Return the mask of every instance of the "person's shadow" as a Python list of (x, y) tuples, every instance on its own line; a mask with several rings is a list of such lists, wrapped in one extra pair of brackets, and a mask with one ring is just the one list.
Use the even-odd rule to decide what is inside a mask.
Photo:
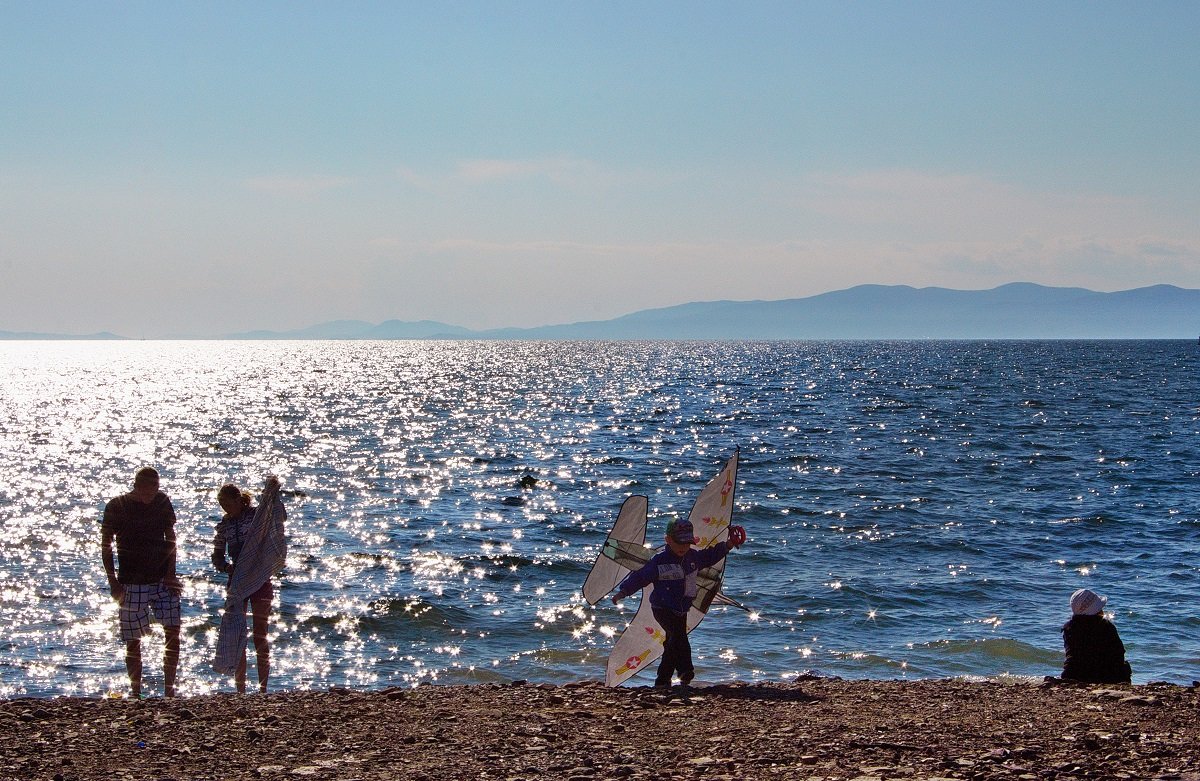
[(807, 693), (797, 685), (761, 684), (754, 685), (738, 684), (713, 684), (696, 686), (674, 686), (666, 694), (666, 700), (680, 700), (686, 703), (711, 699), (741, 700), (767, 702), (812, 702), (824, 699)]

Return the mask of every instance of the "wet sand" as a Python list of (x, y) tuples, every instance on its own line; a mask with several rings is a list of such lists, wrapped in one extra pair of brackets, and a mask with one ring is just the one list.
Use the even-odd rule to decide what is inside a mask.
[(1200, 781), (1200, 695), (1196, 689), (1171, 685), (1097, 686), (946, 681), (903, 682), (817, 679), (785, 684), (733, 684), (664, 692), (642, 687), (607, 689), (593, 682), (556, 686), (526, 684), (424, 687), (367, 692), (345, 690), (142, 700), (69, 698), (0, 700), (0, 720), (7, 738), (0, 743), (0, 779), (399, 779), (422, 781), (437, 779), (777, 779), (1172, 779)]

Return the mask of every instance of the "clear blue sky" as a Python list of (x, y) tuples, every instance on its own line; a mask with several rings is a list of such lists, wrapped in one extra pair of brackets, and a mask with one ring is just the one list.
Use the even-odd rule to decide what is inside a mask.
[(0, 330), (163, 336), (293, 328), (333, 319), (432, 319), (471, 327), (526, 326), (604, 318), (693, 300), (794, 298), (866, 283), (982, 289), (1014, 281), (1116, 290), (1161, 283), (1200, 288), (1200, 2), (346, 2), (0, 2)]

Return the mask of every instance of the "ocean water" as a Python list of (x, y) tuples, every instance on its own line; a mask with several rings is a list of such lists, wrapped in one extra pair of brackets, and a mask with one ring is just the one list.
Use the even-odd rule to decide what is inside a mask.
[[(105, 500), (127, 490), (136, 467), (156, 465), (179, 516), (179, 571), (186, 584), (180, 689), (184, 695), (232, 689), (210, 668), (225, 580), (208, 563), (221, 483), (257, 486), (268, 472), (284, 480), (291, 543), (271, 625), (274, 689), (377, 688), (434, 683), (602, 680), (605, 657), (637, 602), (587, 607), (578, 592), (622, 501), (633, 492), (649, 495), (652, 541), (674, 514), (686, 514), (697, 491), (737, 447), (741, 453), (735, 517), (751, 540), (730, 558), (725, 591), (754, 611), (715, 608), (692, 636), (699, 675), (704, 680), (786, 680), (806, 672), (854, 678), (1037, 677), (1058, 672), (1069, 593), (1084, 585), (1106, 595), (1138, 682), (1200, 679), (1200, 348), (1189, 342), (186, 342), (0, 342), (0, 696), (102, 695), (125, 690), (123, 654), (100, 560), (99, 524)], [(160, 631), (145, 643), (147, 691), (161, 691)]]

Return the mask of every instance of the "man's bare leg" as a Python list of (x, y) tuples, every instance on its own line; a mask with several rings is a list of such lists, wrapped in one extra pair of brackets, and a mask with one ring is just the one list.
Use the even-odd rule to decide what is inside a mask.
[(165, 642), (163, 662), (164, 670), (164, 696), (170, 698), (175, 696), (175, 686), (180, 650), (180, 627), (167, 627), (165, 631)]
[(138, 699), (141, 695), (141, 687), (142, 667), (140, 645), (140, 638), (126, 641), (126, 648), (125, 661), (130, 684), (132, 698)]

